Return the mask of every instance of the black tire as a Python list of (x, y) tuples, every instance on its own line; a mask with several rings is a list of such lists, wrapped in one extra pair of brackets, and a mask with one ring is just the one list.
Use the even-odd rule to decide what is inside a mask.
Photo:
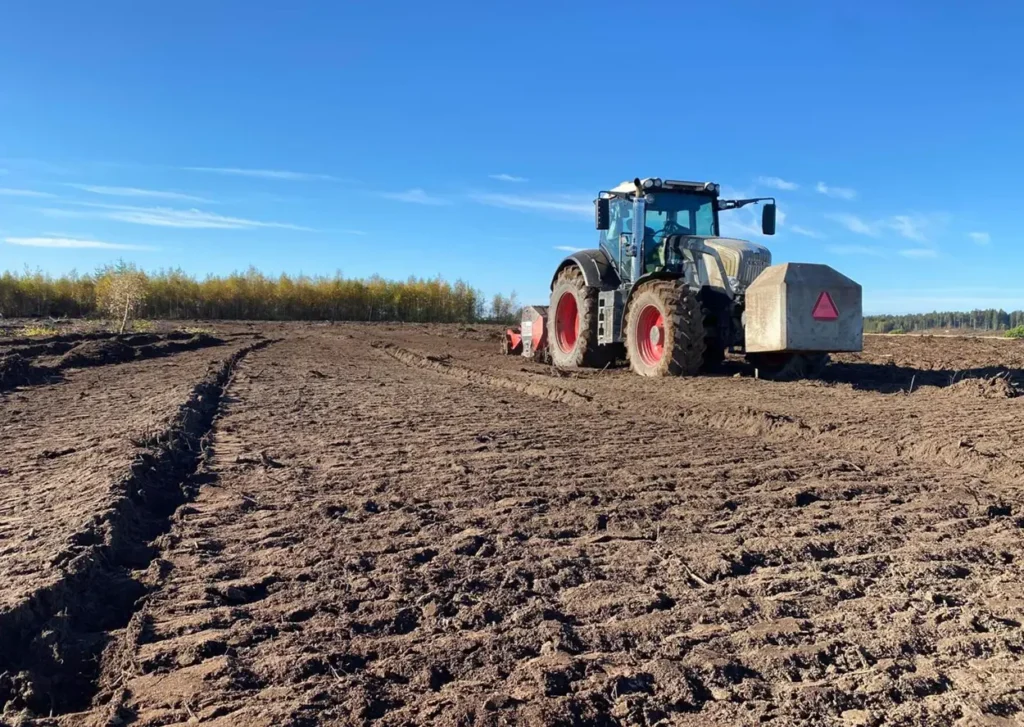
[[(631, 369), (640, 375), (653, 377), (670, 376), (690, 376), (698, 374), (704, 364), (705, 346), (705, 335), (700, 303), (695, 293), (681, 280), (656, 280), (645, 284), (634, 294), (629, 303), (626, 324), (626, 347)], [(663, 337), (660, 356), (656, 357), (646, 348), (638, 331), (644, 317), (653, 314), (644, 312), (652, 308), (656, 309), (663, 321)]]
[(713, 372), (720, 369), (725, 359), (726, 347), (721, 338), (721, 331), (718, 321), (719, 313), (706, 302), (702, 301), (701, 306), (701, 317), (704, 333), (705, 349), (702, 362), (701, 370), (705, 372)]
[(711, 288), (703, 288), (697, 296), (701, 306), (701, 315), (704, 327), (705, 341), (705, 350), (702, 367), (703, 372), (713, 372), (720, 369), (725, 360), (727, 345), (725, 341), (727, 330), (723, 329), (722, 321), (728, 321), (731, 315), (731, 301), (727, 295)]
[[(568, 266), (560, 272), (552, 289), (547, 324), (547, 348), (553, 364), (561, 368), (575, 368), (601, 366), (605, 362), (597, 342), (598, 304), (598, 289), (586, 285), (582, 272), (577, 266)], [(560, 338), (559, 323), (559, 304), (565, 296), (571, 296), (575, 301), (578, 318), (578, 331), (573, 335), (567, 330)]]

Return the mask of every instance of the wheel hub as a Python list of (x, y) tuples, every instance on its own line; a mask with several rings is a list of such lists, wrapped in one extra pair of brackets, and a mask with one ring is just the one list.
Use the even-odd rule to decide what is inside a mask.
[(571, 291), (566, 291), (558, 299), (555, 312), (555, 334), (556, 344), (563, 353), (571, 353), (575, 348), (578, 339), (580, 322), (579, 317), (579, 310), (576, 297)]
[(635, 336), (637, 352), (644, 365), (649, 366), (657, 366), (664, 356), (665, 334), (665, 324), (664, 317), (660, 309), (654, 305), (646, 305), (640, 310), (636, 320), (636, 329), (632, 332)]

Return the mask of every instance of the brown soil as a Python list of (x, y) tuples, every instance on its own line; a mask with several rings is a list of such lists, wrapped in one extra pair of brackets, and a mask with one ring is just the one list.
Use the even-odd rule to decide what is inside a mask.
[[(10, 584), (0, 616), (0, 679), (5, 716), (38, 724), (243, 725), (381, 724), (1014, 725), (1024, 716), (1024, 587), (1024, 519), (1019, 484), (1024, 472), (1023, 399), (959, 393), (1000, 388), (1020, 376), (1024, 345), (990, 340), (899, 339), (898, 362), (887, 338), (869, 337), (864, 355), (839, 358), (820, 381), (768, 382), (734, 361), (722, 376), (658, 382), (617, 370), (568, 373), (498, 353), (498, 330), (482, 326), (265, 325), (265, 348), (248, 350), (250, 339), (219, 332), (229, 346), (70, 372), (63, 381), (6, 394), (1, 425), (0, 565)], [(75, 570), (76, 556), (97, 565)]]
[(0, 390), (14, 387), (29, 380), (30, 376), (30, 362), (22, 356), (16, 353), (10, 353), (0, 357)]
[[(83, 334), (68, 334), (35, 340), (31, 343), (4, 344), (0, 338), (0, 391), (22, 386), (59, 381), (66, 370), (123, 363), (134, 360), (161, 357), (223, 344), (224, 340), (206, 333), (192, 334), (178, 331), (162, 334), (141, 334), (120, 336), (107, 332), (95, 332)], [(234, 331), (228, 337), (247, 337), (253, 335)]]
[(135, 358), (135, 350), (128, 344), (115, 339), (84, 342), (76, 346), (63, 355), (60, 361), (62, 367), (76, 368), (124, 362)]
[(948, 390), (951, 395), (961, 397), (979, 397), (989, 399), (1008, 399), (1018, 397), (1021, 393), (1021, 389), (1004, 376), (995, 376), (993, 377), (964, 379), (950, 386)]

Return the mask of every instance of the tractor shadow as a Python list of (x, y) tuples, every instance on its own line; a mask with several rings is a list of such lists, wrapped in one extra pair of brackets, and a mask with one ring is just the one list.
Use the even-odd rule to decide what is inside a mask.
[[(885, 394), (907, 394), (917, 392), (922, 387), (945, 388), (969, 380), (988, 381), (998, 378), (1004, 379), (1013, 392), (1024, 392), (1024, 368), (989, 366), (954, 370), (950, 369), (922, 369), (891, 364), (833, 362), (828, 363), (819, 376), (802, 378), (775, 378), (762, 372), (760, 377), (765, 380), (784, 382), (803, 381), (818, 381), (828, 384), (846, 384), (859, 391), (869, 391)], [(731, 357), (713, 371), (704, 372), (699, 376), (710, 378), (754, 378), (756, 370), (754, 365), (740, 358)], [(576, 378), (601, 377), (612, 373), (625, 376), (632, 375), (627, 360), (618, 360), (602, 369), (587, 369), (558, 372), (558, 376)], [(524, 367), (519, 370), (526, 373), (551, 375), (554, 367), (546, 367), (542, 370)]]
[(991, 379), (997, 377), (1007, 378), (1011, 384), (1019, 388), (1024, 386), (1024, 369), (998, 366), (989, 366), (957, 370), (945, 369), (928, 370), (891, 364), (854, 363), (832, 362), (824, 370), (820, 378), (824, 382), (836, 384), (848, 384), (856, 390), (873, 391), (886, 394), (901, 393), (911, 393), (923, 386), (945, 388), (969, 379)]
[[(858, 362), (841, 362), (831, 361), (818, 376), (803, 380), (815, 380), (830, 384), (846, 384), (857, 390), (887, 394), (910, 393), (926, 386), (930, 387), (945, 388), (967, 380), (988, 380), (998, 377), (1006, 379), (1014, 389), (1024, 390), (1024, 369), (1002, 366), (990, 366), (961, 369), (923, 369), (893, 364), (877, 364)], [(755, 366), (742, 359), (732, 358), (726, 360), (718, 369), (703, 375), (714, 377), (755, 377)], [(773, 380), (771, 376), (761, 376), (767, 380)], [(795, 379), (776, 379), (780, 381), (792, 381)]]

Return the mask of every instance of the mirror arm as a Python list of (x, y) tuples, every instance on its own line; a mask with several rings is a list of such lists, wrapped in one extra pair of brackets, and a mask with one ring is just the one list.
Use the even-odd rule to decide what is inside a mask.
[(724, 210), (737, 209), (753, 203), (768, 202), (776, 205), (776, 201), (774, 197), (764, 197), (762, 198), (756, 198), (732, 200), (718, 200), (716, 204), (718, 210)]

